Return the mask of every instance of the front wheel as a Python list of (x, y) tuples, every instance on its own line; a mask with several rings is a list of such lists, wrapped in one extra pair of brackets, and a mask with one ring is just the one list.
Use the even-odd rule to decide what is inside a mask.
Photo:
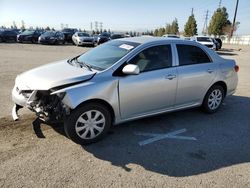
[(225, 92), (223, 88), (219, 85), (214, 85), (216, 86), (212, 86), (208, 91), (204, 99), (202, 106), (204, 111), (208, 113), (215, 113), (220, 107), (222, 103), (225, 96)]
[(88, 144), (96, 142), (104, 137), (108, 131), (110, 127), (112, 122), (110, 113), (108, 109), (104, 106), (100, 104), (96, 103), (88, 103), (86, 104), (81, 106), (75, 109), (66, 120), (64, 126), (65, 132), (68, 137), (75, 142), (79, 144)]

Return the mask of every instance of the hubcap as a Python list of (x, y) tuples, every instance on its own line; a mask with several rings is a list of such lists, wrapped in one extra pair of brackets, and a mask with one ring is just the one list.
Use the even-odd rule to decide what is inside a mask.
[(105, 118), (103, 114), (100, 111), (96, 110), (90, 110), (88, 111), (83, 113), (77, 120), (75, 126), (75, 128), (77, 135), (83, 139), (92, 139), (99, 135), (104, 129), (105, 125)]
[(208, 98), (208, 107), (212, 110), (214, 110), (218, 108), (222, 100), (222, 92), (218, 89), (216, 89), (212, 91)]

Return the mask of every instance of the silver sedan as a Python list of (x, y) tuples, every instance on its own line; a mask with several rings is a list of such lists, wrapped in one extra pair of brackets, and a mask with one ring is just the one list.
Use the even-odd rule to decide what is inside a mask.
[(237, 73), (239, 69), (234, 60), (224, 59), (205, 46), (195, 42), (170, 38), (138, 37), (115, 40), (108, 42), (72, 59), (57, 62), (33, 69), (17, 76), (12, 93), (12, 97), (15, 104), (12, 111), (14, 120), (18, 119), (17, 110), (22, 107), (26, 107), (35, 112), (39, 118), (45, 121), (51, 120), (63, 120), (66, 135), (78, 144), (86, 144), (98, 141), (106, 134), (112, 124), (116, 124), (140, 118), (183, 109), (201, 106), (206, 113), (214, 113), (219, 109), (225, 97), (234, 93), (236, 89), (238, 80)]
[(87, 33), (83, 32), (77, 32), (72, 36), (72, 40), (74, 44), (78, 46), (89, 45), (94, 46), (95, 44), (94, 38)]

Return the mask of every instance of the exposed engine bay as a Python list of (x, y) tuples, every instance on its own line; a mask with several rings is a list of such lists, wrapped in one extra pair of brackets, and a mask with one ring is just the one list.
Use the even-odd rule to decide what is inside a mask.
[[(30, 91), (26, 91), (19, 93), (22, 95), (27, 99), (25, 106), (32, 111), (36, 113), (36, 114), (41, 120), (46, 121), (53, 120), (51, 121), (57, 120), (61, 120), (67, 111), (68, 114), (69, 110), (66, 107), (61, 101), (65, 95), (65, 93), (53, 94), (51, 95), (52, 91), (50, 90), (43, 90), (39, 91), (35, 90), (36, 91), (28, 90)], [(23, 106), (16, 104), (15, 105), (12, 111), (12, 115), (14, 120), (18, 120), (18, 110), (23, 107)]]

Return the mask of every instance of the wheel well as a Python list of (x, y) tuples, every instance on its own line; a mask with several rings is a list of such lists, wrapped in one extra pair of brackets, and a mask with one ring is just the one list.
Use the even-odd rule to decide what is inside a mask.
[(217, 81), (219, 82), (214, 83), (210, 88), (216, 85), (218, 85), (222, 87), (224, 91), (224, 96), (226, 96), (227, 92), (227, 87), (226, 83), (222, 81)]
[(91, 99), (83, 102), (79, 105), (77, 107), (81, 105), (84, 105), (88, 103), (97, 103), (101, 104), (106, 107), (107, 107), (109, 111), (111, 114), (112, 122), (114, 121), (115, 115), (113, 107), (107, 102), (105, 100), (99, 99)]

